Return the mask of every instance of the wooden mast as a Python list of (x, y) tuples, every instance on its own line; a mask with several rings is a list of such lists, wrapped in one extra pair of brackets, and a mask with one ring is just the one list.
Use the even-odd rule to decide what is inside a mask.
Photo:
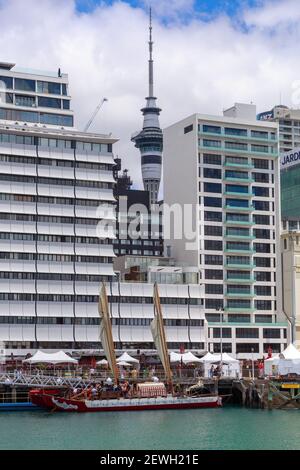
[(106, 289), (104, 281), (100, 290), (98, 309), (101, 321), (100, 326), (100, 337), (102, 345), (110, 367), (114, 377), (115, 385), (118, 381), (119, 371), (117, 365), (115, 352), (112, 333), (112, 329), (107, 296)]
[(152, 332), (155, 343), (160, 357), (164, 368), (167, 381), (173, 391), (172, 374), (169, 357), (166, 338), (164, 325), (159, 294), (157, 284), (156, 282), (154, 285), (154, 313), (155, 317), (153, 321), (156, 320), (157, 324), (156, 326), (154, 322), (152, 325)]

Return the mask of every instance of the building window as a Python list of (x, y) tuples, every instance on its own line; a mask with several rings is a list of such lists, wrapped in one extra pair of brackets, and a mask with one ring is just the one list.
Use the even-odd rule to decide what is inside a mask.
[[(222, 337), (225, 338), (231, 338), (232, 336), (232, 329), (230, 328), (222, 328)], [(213, 338), (220, 338), (221, 336), (221, 328), (213, 328)]]
[(61, 106), (61, 100), (56, 98), (40, 97), (38, 97), (38, 104), (40, 107), (59, 108), (60, 110)]
[(272, 310), (272, 302), (269, 300), (255, 300), (255, 306), (256, 310)]
[(268, 328), (264, 328), (263, 331), (263, 338), (269, 338), (280, 339), (280, 329)]
[(217, 212), (205, 211), (204, 214), (204, 220), (207, 221), (218, 222), (222, 222), (222, 212)]
[(264, 183), (269, 183), (269, 174), (267, 173), (256, 173), (254, 172), (253, 171), (252, 176), (255, 182)]
[[(231, 353), (232, 351), (232, 344), (230, 343), (223, 343), (222, 341), (222, 352)], [(213, 343), (213, 352), (216, 353), (220, 353), (221, 351), (221, 347), (220, 343)]]
[(247, 136), (247, 129), (231, 128), (225, 127), (225, 133), (226, 135), (243, 136)]
[(222, 184), (216, 183), (206, 183), (205, 181), (204, 186), (204, 192), (217, 193), (221, 193), (222, 191)]
[(223, 270), (218, 270), (206, 269), (205, 272), (205, 279), (210, 279), (223, 280)]
[(241, 338), (239, 339), (246, 338), (259, 338), (259, 332), (258, 328), (236, 328), (236, 338)]
[(23, 79), (19, 78), (15, 78), (15, 89), (18, 90), (33, 92), (35, 92), (36, 82), (33, 80)]
[(252, 162), (254, 166), (254, 168), (259, 169), (269, 169), (269, 160), (263, 159), (252, 159)]
[(204, 240), (204, 246), (205, 250), (218, 251), (222, 251), (223, 249), (223, 243), (222, 241), (210, 240)]
[(269, 286), (255, 286), (255, 294), (258, 296), (271, 296), (271, 287)]
[(261, 187), (253, 186), (252, 189), (254, 195), (258, 197), (269, 197), (269, 188), (263, 187)]
[(223, 284), (205, 284), (205, 293), (208, 294), (223, 294)]
[(209, 197), (204, 197), (204, 206), (209, 207), (222, 207), (222, 200), (221, 198)]
[(259, 344), (257, 343), (237, 343), (236, 346), (236, 353), (259, 353)]
[(190, 125), (185, 127), (184, 128), (184, 134), (186, 134), (192, 131), (193, 129), (193, 124)]
[(212, 309), (219, 310), (217, 309), (223, 308), (223, 300), (221, 299), (205, 299), (205, 308), (208, 309)]
[(203, 146), (206, 147), (216, 147), (221, 148), (221, 141), (215, 140), (213, 140), (203, 139)]
[(221, 165), (221, 155), (211, 154), (205, 154), (204, 152), (203, 157), (203, 163), (206, 164), (217, 165)]
[(205, 225), (204, 228), (204, 233), (205, 235), (216, 236), (221, 237), (222, 236), (223, 230), (221, 226), (207, 225)]
[(231, 323), (250, 323), (250, 315), (246, 314), (229, 314), (228, 317), (228, 322)]
[[(204, 168), (204, 173), (203, 171), (204, 178), (219, 179), (221, 179), (222, 174), (220, 169), (210, 168)], [(222, 192), (219, 190), (215, 191), (218, 192)], [(221, 187), (221, 184), (220, 185)]]

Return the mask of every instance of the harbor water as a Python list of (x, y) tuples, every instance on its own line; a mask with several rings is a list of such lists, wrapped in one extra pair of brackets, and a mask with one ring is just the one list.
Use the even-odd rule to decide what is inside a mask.
[(275, 410), (247, 409), (233, 406), (219, 409), (149, 411), (129, 412), (87, 413), (82, 414), (52, 413), (44, 411), (0, 412), (0, 450), (18, 449), (23, 450), (54, 449), (105, 450), (127, 449), (164, 450), (186, 450), (241, 449), (245, 450), (300, 449), (300, 419), (299, 410)]

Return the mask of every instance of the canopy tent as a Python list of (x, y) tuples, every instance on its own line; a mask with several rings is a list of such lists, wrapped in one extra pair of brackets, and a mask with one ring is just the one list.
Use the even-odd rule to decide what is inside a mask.
[(117, 361), (117, 366), (125, 367), (130, 366), (131, 366), (133, 365), (128, 362), (124, 361)]
[(279, 375), (296, 374), (300, 375), (300, 353), (294, 345), (290, 344), (284, 351), (266, 360), (265, 361), (264, 370), (266, 375)]
[(108, 365), (108, 361), (105, 359), (101, 359), (103, 360), (99, 360), (96, 364), (97, 365)]
[(201, 360), (194, 355), (193, 353), (189, 352), (181, 354), (173, 352), (171, 352), (170, 355), (170, 362), (172, 363), (179, 362), (183, 362), (184, 364), (200, 362)]
[(222, 375), (229, 377), (240, 377), (241, 373), (240, 368), (240, 364), (238, 360), (230, 356), (226, 353), (220, 354), (214, 354), (208, 353), (203, 357), (201, 358), (200, 362), (202, 362), (204, 370), (204, 376), (209, 378), (212, 365), (218, 365), (222, 362)]
[(117, 359), (117, 363), (121, 362), (119, 361), (124, 361), (128, 363), (139, 363), (139, 361), (131, 356), (126, 352), (125, 352), (118, 358)]
[(52, 365), (68, 363), (69, 364), (77, 364), (78, 362), (77, 360), (72, 358), (62, 351), (61, 351), (54, 353), (46, 353), (42, 351), (38, 350), (32, 357), (23, 361), (25, 363), (34, 364), (43, 363), (54, 364)]
[(289, 360), (293, 360), (297, 359), (300, 360), (300, 353), (296, 347), (291, 343), (283, 352), (279, 354), (280, 358)]

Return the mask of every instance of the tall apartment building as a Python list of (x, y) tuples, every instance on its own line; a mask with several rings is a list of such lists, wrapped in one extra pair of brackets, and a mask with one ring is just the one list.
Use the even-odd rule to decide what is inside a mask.
[[(132, 182), (127, 170), (124, 170), (122, 174), (115, 173), (116, 184), (114, 189), (114, 193), (116, 201), (116, 237), (113, 241), (115, 256), (131, 255), (138, 256), (163, 256), (163, 250), (162, 218), (157, 205), (151, 207), (150, 200), (150, 193), (146, 190), (142, 190), (132, 189)], [(116, 159), (119, 166), (119, 172), (121, 169), (121, 159)]]
[(279, 125), (279, 153), (287, 152), (297, 147), (300, 147), (300, 109), (293, 109), (283, 105), (278, 105), (273, 107), (270, 111), (266, 111), (262, 112), (257, 115), (257, 119), (261, 121), (277, 122)]
[(97, 307), (100, 280), (114, 280), (112, 236), (114, 231), (98, 224), (103, 220), (110, 222), (115, 219), (113, 188), (115, 182), (113, 176), (114, 161), (112, 147), (117, 140), (107, 135), (80, 132), (74, 128), (68, 88), (68, 76), (59, 72), (55, 74), (20, 70), (12, 64), (0, 63), (1, 102), (0, 107), (0, 244), (0, 341), (4, 341), (7, 353), (25, 354), (30, 350), (43, 349), (90, 349), (92, 343), (99, 345), (98, 329), (93, 326), (99, 322)]
[[(191, 245), (190, 235), (187, 231), (188, 216), (182, 225), (177, 215), (175, 228), (171, 229), (170, 240), (164, 240), (172, 246), (172, 256), (180, 262), (199, 267), (201, 282), (205, 287), (205, 313), (208, 324), (208, 350), (220, 351), (220, 335), (222, 327), (222, 349), (239, 357), (261, 357), (271, 345), (275, 353), (281, 351), (288, 341), (289, 327), (287, 319), (282, 310), (281, 287), (280, 226), (280, 192), (278, 154), (278, 123), (256, 121), (256, 106), (238, 103), (224, 112), (224, 116), (215, 116), (195, 114), (176, 123), (164, 130), (165, 153), (164, 180), (164, 202), (172, 208), (176, 203), (185, 211), (191, 206), (195, 244)], [(182, 227), (185, 233), (179, 236)]]

